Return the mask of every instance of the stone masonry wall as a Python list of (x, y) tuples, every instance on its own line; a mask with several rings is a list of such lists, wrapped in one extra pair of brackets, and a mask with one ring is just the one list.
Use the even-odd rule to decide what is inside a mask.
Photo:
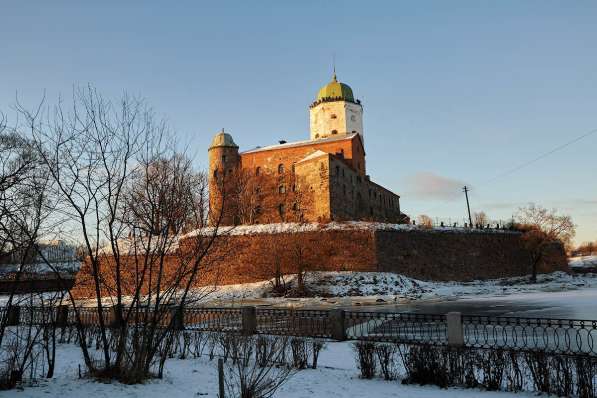
[[(299, 268), (312, 271), (334, 271), (393, 272), (423, 280), (462, 281), (527, 275), (531, 273), (529, 256), (522, 244), (520, 234), (512, 233), (472, 232), (468, 233), (431, 230), (389, 230), (370, 228), (355, 228), (351, 229), (324, 229), (305, 232), (283, 233), (260, 233), (249, 235), (232, 235), (219, 238), (203, 263), (197, 285), (250, 283), (274, 278), (277, 270), (283, 274), (296, 273)], [(548, 261), (539, 266), (539, 272), (568, 271), (568, 266), (562, 245), (554, 245)], [(75, 290), (77, 297), (85, 297), (93, 293), (89, 267), (83, 266), (78, 275)], [(176, 275), (176, 258), (167, 264), (169, 278)], [(112, 279), (109, 264), (105, 264), (104, 280)], [(134, 273), (126, 272), (127, 277), (134, 281)]]
[[(376, 231), (376, 240), (377, 266), (380, 271), (394, 272), (425, 280), (448, 280), (464, 281), (478, 279), (487, 279), (526, 275), (531, 273), (529, 255), (522, 245), (520, 233), (446, 233), (427, 231)], [(554, 247), (548, 263), (541, 264), (539, 272), (567, 271), (568, 267), (565, 254), (562, 247)]]

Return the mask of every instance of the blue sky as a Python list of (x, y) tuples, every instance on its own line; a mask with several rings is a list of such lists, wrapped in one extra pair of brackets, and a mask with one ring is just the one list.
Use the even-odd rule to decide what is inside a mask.
[(243, 149), (274, 143), (280, 139), (297, 140), (308, 138), (308, 106), (319, 88), (330, 79), (332, 58), (335, 53), (339, 80), (348, 83), (364, 104), (364, 126), (368, 171), (374, 180), (401, 194), (403, 211), (412, 216), (425, 213), (433, 217), (463, 219), (466, 209), (459, 187), (465, 183), (472, 186), (471, 203), (473, 211), (483, 210), (493, 219), (508, 219), (520, 205), (533, 202), (571, 214), (578, 227), (577, 242), (597, 238), (597, 133), (516, 172), (496, 179), (500, 174), (597, 127), (597, 1), (372, 1), (315, 1), (161, 2), (139, 1), (122, 2), (0, 1), (0, 109), (12, 117), (11, 107), (17, 94), (25, 104), (35, 104), (45, 92), (50, 100), (70, 93), (74, 85), (91, 83), (106, 95), (115, 99), (124, 91), (145, 97), (158, 113), (167, 118), (200, 167), (205, 167), (210, 137), (224, 126)]

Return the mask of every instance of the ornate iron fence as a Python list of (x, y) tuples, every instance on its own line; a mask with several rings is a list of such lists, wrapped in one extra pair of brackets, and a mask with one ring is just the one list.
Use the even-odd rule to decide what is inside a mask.
[[(167, 326), (171, 325), (191, 331), (234, 332), (312, 337), (342, 340), (361, 340), (407, 344), (460, 345), (467, 347), (494, 349), (499, 348), (526, 351), (542, 351), (558, 354), (581, 354), (597, 356), (597, 320), (585, 320), (458, 315), (456, 324), (448, 321), (452, 315), (362, 311), (244, 308), (220, 308), (188, 307), (179, 313), (176, 307), (165, 307), (160, 325)], [(69, 307), (65, 322), (59, 316), (58, 308), (46, 307), (0, 307), (0, 315), (8, 320), (9, 324), (30, 323), (38, 324), (60, 321), (60, 324), (76, 324), (75, 310)], [(82, 307), (78, 310), (82, 324), (88, 326), (98, 325), (100, 315), (96, 307)], [(138, 311), (127, 319), (129, 323), (144, 323), (154, 312), (146, 308)], [(104, 307), (103, 318), (106, 325), (112, 325), (115, 320), (114, 308)]]
[(408, 313), (370, 312), (346, 311), (345, 316), (346, 338), (351, 339), (414, 344), (421, 343), (439, 345), (447, 344), (447, 327), (445, 315), (439, 315)]
[(207, 308), (202, 307), (198, 308), (185, 308), (183, 315), (183, 324), (186, 329), (200, 331), (229, 332), (237, 332), (242, 330), (242, 313), (240, 308)]
[(548, 319), (542, 318), (502, 317), (487, 316), (463, 315), (464, 344), (467, 346), (481, 348), (503, 348), (523, 350), (544, 350), (555, 353), (566, 353), (597, 354), (597, 320)]
[(256, 309), (256, 333), (261, 334), (300, 336), (331, 338), (331, 334), (329, 316), (329, 311), (323, 310), (306, 310), (284, 309)]

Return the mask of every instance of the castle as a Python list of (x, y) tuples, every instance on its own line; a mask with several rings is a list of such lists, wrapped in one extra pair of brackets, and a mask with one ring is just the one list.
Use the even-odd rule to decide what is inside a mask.
[(408, 217), (400, 210), (400, 196), (372, 181), (366, 171), (363, 125), (363, 107), (360, 100), (356, 99), (350, 86), (338, 81), (335, 72), (332, 81), (320, 89), (315, 100), (310, 106), (310, 139), (289, 143), (281, 140), (278, 144), (240, 152), (231, 135), (222, 131), (215, 135), (209, 148), (209, 186), (212, 223), (218, 222), (222, 225), (272, 223), (292, 221), (319, 222), (350, 220), (362, 220), (392, 223), (408, 223)]

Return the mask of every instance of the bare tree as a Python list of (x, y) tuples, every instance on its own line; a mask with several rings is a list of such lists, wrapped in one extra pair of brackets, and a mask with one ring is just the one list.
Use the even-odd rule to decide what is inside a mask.
[(433, 227), (433, 222), (431, 218), (427, 215), (423, 214), (424, 215), (419, 215), (417, 218), (417, 224), (422, 227), (425, 228), (429, 228), (429, 229)]
[[(33, 145), (50, 179), (52, 192), (62, 205), (54, 213), (81, 241), (84, 260), (80, 274), (87, 277), (68, 295), (75, 314), (78, 338), (86, 366), (92, 374), (135, 383), (149, 377), (164, 344), (172, 339), (181, 321), (182, 309), (189, 300), (191, 290), (205, 266), (207, 256), (217, 236), (220, 215), (215, 215), (216, 224), (207, 231), (185, 235), (190, 229), (207, 227), (207, 182), (204, 175), (193, 172), (189, 160), (177, 153), (165, 123), (158, 120), (142, 100), (125, 96), (116, 104), (105, 99), (92, 87), (75, 90), (69, 112), (61, 102), (51, 110), (41, 107), (33, 112), (17, 105), (33, 139)], [(75, 294), (87, 294), (94, 298), (97, 311), (98, 340), (101, 357), (96, 359), (88, 349), (87, 335)]]
[(485, 212), (481, 211), (479, 212), (475, 212), (473, 215), (473, 221), (474, 225), (482, 227), (488, 224), (489, 222), (488, 218)]
[(523, 232), (523, 241), (530, 254), (530, 259), (532, 271), (531, 281), (535, 282), (537, 277), (537, 269), (539, 264), (546, 259), (549, 254), (549, 249), (555, 245), (560, 244), (564, 246), (569, 245), (575, 234), (575, 226), (570, 216), (558, 214), (555, 209), (549, 210), (531, 203), (529, 206), (520, 208), (518, 212), (517, 219), (518, 223), (517, 228)]

